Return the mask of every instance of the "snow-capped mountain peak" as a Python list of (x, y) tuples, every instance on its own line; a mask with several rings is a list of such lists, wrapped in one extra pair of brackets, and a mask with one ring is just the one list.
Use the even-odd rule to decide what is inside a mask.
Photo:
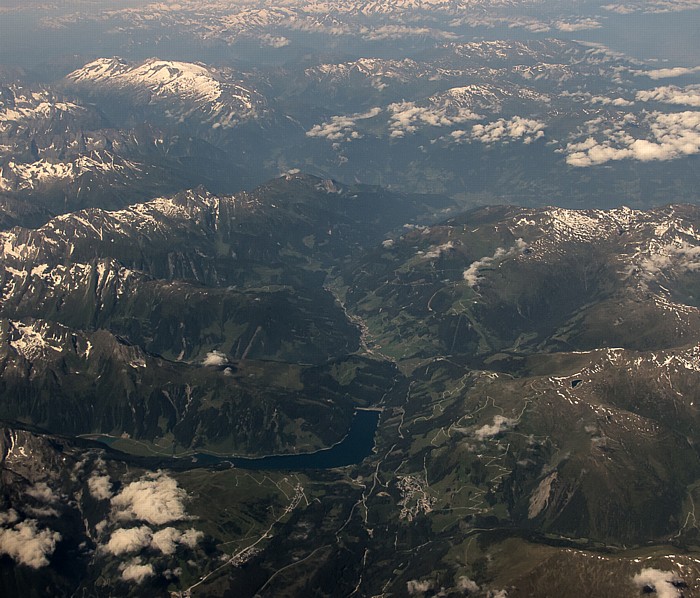
[(97, 93), (116, 90), (129, 93), (129, 100), (141, 106), (157, 105), (162, 112), (163, 104), (167, 105), (165, 113), (174, 119), (198, 118), (217, 127), (232, 127), (244, 121), (260, 116), (264, 110), (265, 100), (258, 92), (241, 83), (237, 74), (227, 70), (220, 70), (201, 64), (152, 58), (135, 65), (118, 58), (100, 58), (69, 74), (66, 79), (72, 84), (93, 93)]

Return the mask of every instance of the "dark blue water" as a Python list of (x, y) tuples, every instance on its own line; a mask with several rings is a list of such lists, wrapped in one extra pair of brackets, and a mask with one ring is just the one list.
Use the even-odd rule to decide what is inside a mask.
[(358, 464), (371, 455), (374, 448), (374, 440), (380, 417), (380, 411), (357, 410), (354, 414), (348, 434), (337, 445), (310, 453), (275, 455), (256, 458), (225, 456), (218, 456), (207, 453), (195, 453), (180, 457), (134, 455), (115, 449), (111, 446), (118, 438), (96, 434), (85, 437), (80, 440), (109, 448), (110, 455), (116, 459), (151, 468), (163, 467), (181, 470), (209, 467), (234, 467), (253, 470), (286, 470), (327, 469)]
[(258, 470), (284, 470), (327, 469), (358, 464), (367, 457), (371, 455), (374, 447), (374, 438), (379, 420), (379, 412), (373, 411), (356, 411), (353, 418), (350, 429), (346, 437), (339, 443), (329, 448), (310, 453), (268, 456), (259, 458), (227, 457), (218, 457), (207, 454), (199, 454), (179, 460), (192, 460), (197, 466), (218, 465), (229, 463), (234, 467)]

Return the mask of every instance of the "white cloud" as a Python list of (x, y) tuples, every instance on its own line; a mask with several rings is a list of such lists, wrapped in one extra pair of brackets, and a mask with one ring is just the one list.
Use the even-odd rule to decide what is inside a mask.
[(491, 266), (495, 261), (515, 255), (523, 251), (528, 246), (520, 237), (511, 248), (507, 249), (501, 247), (497, 248), (493, 255), (484, 257), (471, 263), (469, 267), (463, 272), (463, 278), (470, 287), (475, 287), (478, 283), (481, 277), (478, 271), (482, 268)]
[(623, 53), (612, 49), (601, 43), (579, 40), (578, 43), (587, 48), (586, 53), (589, 59), (593, 57), (607, 61), (622, 59), (634, 62), (634, 60), (629, 58)]
[(635, 103), (620, 97), (616, 98), (612, 98), (604, 96), (591, 96), (589, 99), (590, 103), (595, 104), (610, 105), (618, 107), (625, 107), (630, 106)]
[(438, 127), (450, 126), (484, 118), (477, 114), (468, 106), (458, 105), (448, 92), (444, 97), (438, 96), (432, 98), (428, 105), (420, 106), (413, 102), (400, 102), (389, 105), (388, 109), (391, 114), (389, 124), (390, 136), (394, 138), (401, 138), (407, 134), (414, 133), (420, 128), (425, 126)]
[(153, 566), (150, 564), (141, 564), (140, 559), (134, 559), (129, 563), (121, 566), (122, 572), (122, 579), (139, 584), (143, 582), (147, 578), (151, 577), (155, 574)]
[(628, 275), (636, 274), (640, 276), (642, 280), (648, 281), (656, 279), (665, 270), (674, 267), (676, 271), (700, 271), (700, 247), (685, 243), (680, 244), (654, 244), (650, 253), (643, 256), (637, 264), (631, 266)]
[(700, 153), (700, 112), (687, 111), (676, 113), (653, 112), (648, 114), (642, 123), (648, 132), (647, 138), (636, 138), (624, 130), (620, 124), (605, 131), (606, 138), (600, 141), (590, 137), (581, 142), (569, 143), (566, 148), (567, 155), (566, 162), (572, 166), (583, 167), (603, 164), (610, 161), (629, 159), (642, 161), (669, 160)]
[(187, 518), (184, 505), (186, 497), (186, 492), (178, 486), (176, 481), (161, 471), (154, 474), (149, 474), (123, 488), (120, 493), (111, 499), (114, 518), (122, 520), (141, 520), (155, 525), (159, 525)]
[(204, 535), (202, 532), (191, 528), (183, 532), (175, 528), (168, 527), (154, 533), (152, 537), (151, 547), (158, 550), (164, 554), (173, 554), (176, 550), (178, 544), (182, 544), (193, 549)]
[(57, 501), (58, 497), (48, 485), (44, 482), (38, 482), (26, 490), (26, 494), (34, 498), (39, 501), (47, 503), (52, 503)]
[(559, 30), (565, 32), (573, 32), (582, 30), (595, 29), (602, 27), (601, 23), (597, 19), (589, 18), (585, 18), (572, 21), (557, 21), (554, 26)]
[(485, 144), (490, 144), (511, 139), (518, 139), (528, 144), (544, 136), (545, 123), (532, 119), (528, 119), (518, 116), (507, 119), (500, 119), (484, 124), (477, 124), (472, 127), (471, 138)]
[(632, 580), (634, 584), (640, 588), (648, 587), (655, 590), (655, 595), (659, 598), (677, 598), (682, 595), (679, 589), (674, 586), (672, 582), (680, 580), (672, 571), (664, 571), (651, 568), (643, 568), (641, 572), (635, 575)]
[(635, 74), (646, 76), (654, 80), (684, 76), (700, 73), (700, 66), (694, 67), (677, 67), (657, 69), (646, 71), (635, 71)]
[(438, 39), (457, 39), (458, 36), (448, 31), (432, 29), (424, 27), (416, 27), (401, 25), (383, 25), (367, 32), (363, 37), (368, 40), (373, 41), (383, 40), (404, 39), (408, 37), (428, 37)]
[(365, 34), (370, 30), (366, 27), (362, 26), (354, 26), (336, 21), (331, 25), (311, 19), (294, 19), (285, 24), (291, 29), (299, 31), (312, 32), (321, 32), (328, 35), (334, 36), (357, 35)]
[(545, 33), (551, 31), (551, 25), (533, 18), (522, 17), (520, 18), (514, 18), (510, 20), (509, 26), (510, 28), (521, 27), (529, 31), (537, 33)]
[(200, 540), (204, 537), (204, 533), (193, 528), (191, 528), (184, 531), (181, 536), (179, 542), (187, 547), (192, 549), (196, 547)]
[(108, 542), (104, 545), (103, 550), (114, 555), (119, 555), (131, 553), (137, 553), (146, 548), (158, 551), (167, 555), (174, 554), (178, 545), (183, 545), (193, 550), (205, 534), (193, 528), (182, 531), (172, 527), (167, 527), (154, 532), (150, 527), (144, 525), (139, 527), (114, 530)]
[(19, 516), (16, 510), (12, 508), (8, 509), (10, 510), (4, 512), (0, 512), (0, 525), (13, 524), (19, 520)]
[(489, 425), (489, 424), (483, 426), (475, 431), (475, 436), (480, 440), (495, 436), (501, 432), (513, 427), (517, 423), (517, 419), (507, 418), (501, 415), (498, 415), (493, 417), (493, 424)]
[(454, 248), (454, 243), (451, 241), (446, 242), (446, 243), (433, 247), (428, 251), (422, 254), (422, 257), (429, 259), (436, 259), (440, 257), (444, 252), (448, 252)]
[(325, 122), (319, 125), (314, 125), (310, 130), (306, 132), (306, 136), (311, 137), (325, 138), (331, 141), (349, 141), (361, 138), (361, 135), (355, 128), (358, 121), (370, 119), (381, 113), (381, 108), (376, 107), (364, 113), (358, 113), (350, 115), (340, 115), (331, 117), (330, 121)]
[(138, 552), (150, 545), (153, 537), (152, 530), (147, 526), (142, 526), (137, 528), (119, 529), (113, 532), (109, 540), (104, 549), (111, 554), (116, 555)]
[(223, 352), (217, 351), (208, 352), (201, 365), (208, 366), (219, 366), (226, 365), (229, 361), (227, 357)]
[(49, 517), (58, 517), (59, 515), (58, 511), (51, 507), (36, 507), (26, 506), (25, 509), (26, 513), (34, 517), (42, 517), (40, 518)]
[(470, 14), (470, 15), (452, 20), (449, 25), (453, 27), (458, 27), (466, 25), (472, 27), (507, 27), (511, 29), (518, 28), (523, 28), (531, 32), (544, 33), (551, 31), (551, 26), (547, 23), (532, 17), (514, 16), (500, 16), (484, 14)]
[(427, 592), (433, 588), (433, 582), (429, 580), (420, 581), (418, 580), (409, 580), (407, 583), (407, 590), (409, 595), (418, 595), (423, 594)]
[(694, 107), (700, 107), (700, 85), (690, 85), (683, 88), (671, 85), (669, 86), (658, 87), (651, 90), (645, 90), (637, 92), (636, 96), (638, 100), (646, 102), (652, 101), (676, 105), (686, 105)]
[(88, 488), (92, 497), (98, 500), (104, 500), (112, 498), (112, 486), (108, 475), (103, 475), (93, 474), (88, 480)]
[(457, 581), (457, 588), (460, 590), (470, 592), (476, 592), (480, 589), (476, 582), (465, 576), (460, 576)]
[(259, 41), (268, 46), (279, 49), (288, 46), (290, 43), (289, 39), (283, 36), (276, 36), (269, 34), (262, 34), (258, 36)]
[(625, 5), (619, 4), (609, 4), (601, 7), (604, 9), (617, 14), (630, 14), (636, 11), (633, 7)]
[(48, 557), (54, 552), (56, 545), (61, 539), (61, 535), (57, 532), (47, 529), (39, 530), (37, 520), (28, 520), (16, 524), (12, 529), (0, 529), (0, 554), (5, 554), (19, 563), (34, 568), (40, 568), (49, 564)]
[(152, 546), (164, 554), (173, 554), (176, 550), (177, 545), (182, 535), (180, 531), (175, 528), (169, 527), (161, 530), (153, 534), (152, 541)]

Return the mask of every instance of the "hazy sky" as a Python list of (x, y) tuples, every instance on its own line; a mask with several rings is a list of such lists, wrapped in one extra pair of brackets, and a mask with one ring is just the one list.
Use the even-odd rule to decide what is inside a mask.
[[(117, 21), (104, 20), (104, 12), (147, 5), (147, 0), (75, 0), (71, 1), (1, 0), (0, 12), (0, 63), (32, 68), (43, 63), (57, 63), (76, 53), (90, 57), (116, 54), (135, 58), (152, 55), (174, 54), (181, 45), (184, 58), (192, 58), (192, 48), (188, 45), (196, 35), (190, 22), (198, 20), (202, 23), (225, 23), (235, 4), (229, 1), (218, 4), (214, 1), (203, 3), (192, 0), (184, 0), (179, 6), (199, 5), (196, 11), (167, 11), (169, 21), (150, 7), (135, 15), (124, 13)], [(454, 15), (463, 13), (440, 14), (431, 26), (434, 30), (443, 30), (460, 39), (469, 39), (474, 36), (495, 38), (530, 38), (557, 37), (598, 42), (637, 58), (672, 62), (680, 67), (700, 65), (700, 0), (696, 10), (675, 10), (681, 3), (668, 0), (658, 9), (654, 1), (642, 2), (635, 0), (610, 4), (602, 1), (579, 3), (544, 2), (540, 3), (520, 2), (513, 7), (503, 8), (476, 0), (461, 0), (478, 6), (465, 11), (470, 22), (456, 27)], [(392, 15), (389, 24), (401, 23), (401, 15)], [(352, 3), (347, 1), (335, 3), (343, 8)], [(208, 59), (206, 48), (202, 48), (202, 60)], [(159, 6), (174, 5), (173, 1), (165, 0)], [(280, 6), (290, 6), (289, 0), (280, 0)], [(255, 6), (249, 2), (241, 2), (240, 7)], [(693, 6), (693, 0), (685, 0), (684, 6)], [(662, 9), (670, 11), (661, 13), (648, 12)], [(265, 4), (275, 6), (274, 0), (267, 0)], [(67, 15), (73, 15), (69, 20), (60, 20)], [(217, 38), (215, 32), (208, 43)]]

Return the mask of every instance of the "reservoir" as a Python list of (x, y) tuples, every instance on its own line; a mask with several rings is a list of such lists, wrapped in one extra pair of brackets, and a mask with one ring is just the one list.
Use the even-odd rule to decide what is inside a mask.
[[(212, 455), (199, 453), (193, 456), (198, 466), (217, 465), (228, 463), (237, 468), (256, 470), (286, 470), (327, 469), (358, 464), (367, 457), (371, 455), (374, 447), (374, 437), (379, 421), (380, 411), (356, 410), (348, 433), (343, 440), (329, 448), (307, 453), (268, 456), (256, 458), (232, 457), (217, 457)], [(181, 459), (175, 459), (172, 461), (190, 461), (190, 457)]]
[(140, 456), (120, 451), (110, 446), (116, 438), (106, 435), (92, 434), (80, 440), (107, 448), (106, 457), (148, 468), (167, 468), (181, 471), (190, 469), (210, 467), (223, 468), (232, 467), (250, 470), (293, 470), (328, 469), (359, 464), (367, 457), (371, 455), (374, 448), (374, 439), (380, 416), (380, 411), (359, 409), (354, 413), (348, 433), (340, 442), (328, 448), (308, 453), (273, 455), (254, 458), (244, 457), (215, 455), (207, 453), (194, 453), (179, 457), (153, 456)]

